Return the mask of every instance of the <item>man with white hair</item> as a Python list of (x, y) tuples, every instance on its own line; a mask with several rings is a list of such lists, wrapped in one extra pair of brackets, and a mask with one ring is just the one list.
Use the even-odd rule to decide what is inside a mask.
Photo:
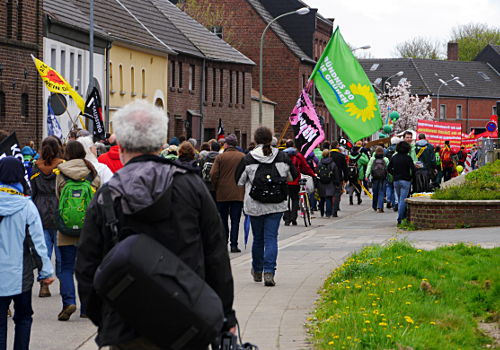
[[(113, 123), (120, 154), (124, 167), (102, 188), (98, 191), (89, 207), (85, 224), (81, 235), (77, 258), (76, 271), (81, 296), (88, 301), (87, 316), (99, 327), (96, 341), (99, 347), (110, 346), (114, 350), (154, 350), (159, 348), (128, 325), (110, 305), (96, 294), (93, 284), (94, 275), (104, 256), (113, 246), (110, 231), (106, 224), (104, 212), (104, 190), (111, 194), (121, 240), (130, 234), (143, 233), (155, 237), (158, 242), (168, 248), (209, 284), (222, 300), (225, 317), (224, 330), (232, 329), (236, 323), (233, 305), (233, 281), (225, 239), (225, 232), (212, 197), (200, 177), (188, 169), (158, 156), (167, 137), (168, 118), (164, 112), (146, 101), (134, 101), (114, 114)], [(149, 312), (146, 316), (138, 311), (137, 318), (152, 317), (156, 319), (167, 316), (178, 317), (178, 315), (159, 315)], [(138, 306), (147, 300), (137, 300)]]

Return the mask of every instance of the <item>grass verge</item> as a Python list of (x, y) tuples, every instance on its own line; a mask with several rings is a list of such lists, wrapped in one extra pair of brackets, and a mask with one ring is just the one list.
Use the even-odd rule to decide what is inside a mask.
[(498, 313), (500, 304), (500, 248), (488, 249), (462, 244), (425, 251), (411, 247), (409, 243), (396, 241), (385, 247), (370, 246), (353, 255), (329, 276), (320, 292), (321, 297), (316, 303), (316, 310), (307, 325), (310, 336), (317, 349), (480, 349), (491, 343), (491, 339), (482, 334), (477, 327), (477, 320), (490, 318)]
[(463, 185), (450, 187), (443, 189), (437, 189), (436, 192), (432, 195), (432, 199), (447, 200), (500, 200), (500, 160), (498, 160), (493, 163), (489, 163), (481, 168), (466, 175), (466, 181)]

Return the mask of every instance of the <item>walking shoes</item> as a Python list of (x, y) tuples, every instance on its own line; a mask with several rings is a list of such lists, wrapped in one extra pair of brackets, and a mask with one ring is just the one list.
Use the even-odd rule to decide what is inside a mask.
[(76, 311), (76, 305), (72, 304), (70, 305), (64, 306), (61, 312), (59, 313), (58, 318), (59, 321), (68, 321), (73, 313)]

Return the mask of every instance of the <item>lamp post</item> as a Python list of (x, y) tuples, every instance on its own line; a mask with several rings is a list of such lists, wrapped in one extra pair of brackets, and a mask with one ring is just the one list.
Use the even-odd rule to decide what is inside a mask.
[(440, 89), (445, 85), (447, 86), (449, 82), (456, 81), (462, 87), (466, 86), (461, 82), (459, 81), (459, 77), (455, 77), (451, 79), (446, 81), (445, 81), (441, 79), (438, 79), (439, 83), (440, 81), (441, 83), (438, 89), (437, 96), (437, 106), (438, 116), (438, 120), (440, 120), (440, 106), (439, 102), (440, 96)]
[(351, 49), (352, 53), (353, 52), (357, 50), (366, 50), (371, 48), (371, 46), (370, 45), (367, 45), (363, 46)]
[(286, 16), (295, 14), (300, 15), (305, 15), (310, 12), (309, 8), (304, 7), (294, 11), (288, 12), (281, 15), (277, 17), (268, 23), (263, 32), (261, 36), (260, 45), (260, 62), (259, 67), (260, 65), (259, 72), (259, 126), (263, 125), (262, 124), (263, 114), (263, 48), (264, 44), (265, 34), (271, 25), (278, 20)]

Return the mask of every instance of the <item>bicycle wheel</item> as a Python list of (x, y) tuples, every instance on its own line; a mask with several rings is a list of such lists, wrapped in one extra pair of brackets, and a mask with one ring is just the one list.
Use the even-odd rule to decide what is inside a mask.
[(307, 195), (305, 197), (305, 211), (307, 218), (307, 220), (310, 227), (311, 225), (311, 209), (309, 199)]

